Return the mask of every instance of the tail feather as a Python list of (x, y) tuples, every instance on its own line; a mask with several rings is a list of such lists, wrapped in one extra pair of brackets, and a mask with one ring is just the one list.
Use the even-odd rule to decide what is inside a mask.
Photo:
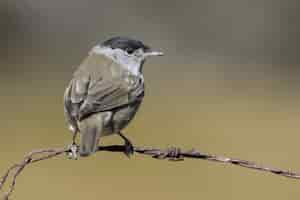
[(81, 135), (80, 149), (79, 150), (80, 156), (88, 156), (96, 151), (102, 130), (103, 126), (102, 124), (102, 120), (101, 116), (96, 116), (98, 115), (93, 116), (93, 115), (85, 119), (79, 123), (79, 127)]

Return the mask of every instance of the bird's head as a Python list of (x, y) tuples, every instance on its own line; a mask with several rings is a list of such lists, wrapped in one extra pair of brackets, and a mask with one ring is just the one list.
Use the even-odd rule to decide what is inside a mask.
[(146, 59), (147, 58), (153, 56), (162, 56), (163, 54), (162, 52), (153, 50), (142, 42), (140, 41), (125, 37), (113, 37), (96, 46), (92, 49), (92, 53), (101, 54), (105, 55), (113, 60), (122, 66), (128, 69), (135, 74), (140, 73), (142, 69), (142, 66)]

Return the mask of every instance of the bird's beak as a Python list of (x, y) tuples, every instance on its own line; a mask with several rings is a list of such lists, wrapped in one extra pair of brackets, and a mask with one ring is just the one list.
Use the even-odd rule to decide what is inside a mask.
[(154, 51), (150, 50), (152, 51), (146, 52), (144, 53), (145, 57), (152, 56), (162, 56), (165, 54), (162, 52), (158, 51)]

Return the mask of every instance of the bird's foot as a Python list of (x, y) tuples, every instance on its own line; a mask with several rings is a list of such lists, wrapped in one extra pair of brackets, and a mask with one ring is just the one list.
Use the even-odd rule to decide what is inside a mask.
[(134, 147), (128, 138), (127, 138), (120, 132), (118, 132), (118, 133), (122, 139), (123, 139), (125, 143), (124, 144), (124, 153), (129, 159), (132, 154), (133, 156), (134, 151)]
[(124, 149), (124, 153), (129, 159), (132, 154), (133, 156), (134, 150), (134, 148), (132, 144), (129, 140), (125, 140)]
[(68, 149), (69, 151), (67, 152), (67, 156), (69, 159), (76, 160), (78, 159), (78, 155), (79, 147), (80, 146), (76, 145), (76, 143), (72, 143), (74, 144), (68, 145)]
[(125, 143), (124, 144), (124, 153), (129, 159), (132, 154), (133, 156), (134, 151), (134, 147), (128, 138), (127, 138), (120, 132), (118, 132), (119, 136), (123, 139)]

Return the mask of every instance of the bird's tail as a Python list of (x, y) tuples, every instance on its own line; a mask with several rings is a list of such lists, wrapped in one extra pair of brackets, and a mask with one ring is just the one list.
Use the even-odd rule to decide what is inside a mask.
[(81, 139), (79, 152), (80, 156), (88, 156), (96, 151), (102, 130), (102, 121), (101, 116), (93, 116), (93, 115), (85, 119), (80, 122), (79, 123), (79, 127), (81, 135)]

